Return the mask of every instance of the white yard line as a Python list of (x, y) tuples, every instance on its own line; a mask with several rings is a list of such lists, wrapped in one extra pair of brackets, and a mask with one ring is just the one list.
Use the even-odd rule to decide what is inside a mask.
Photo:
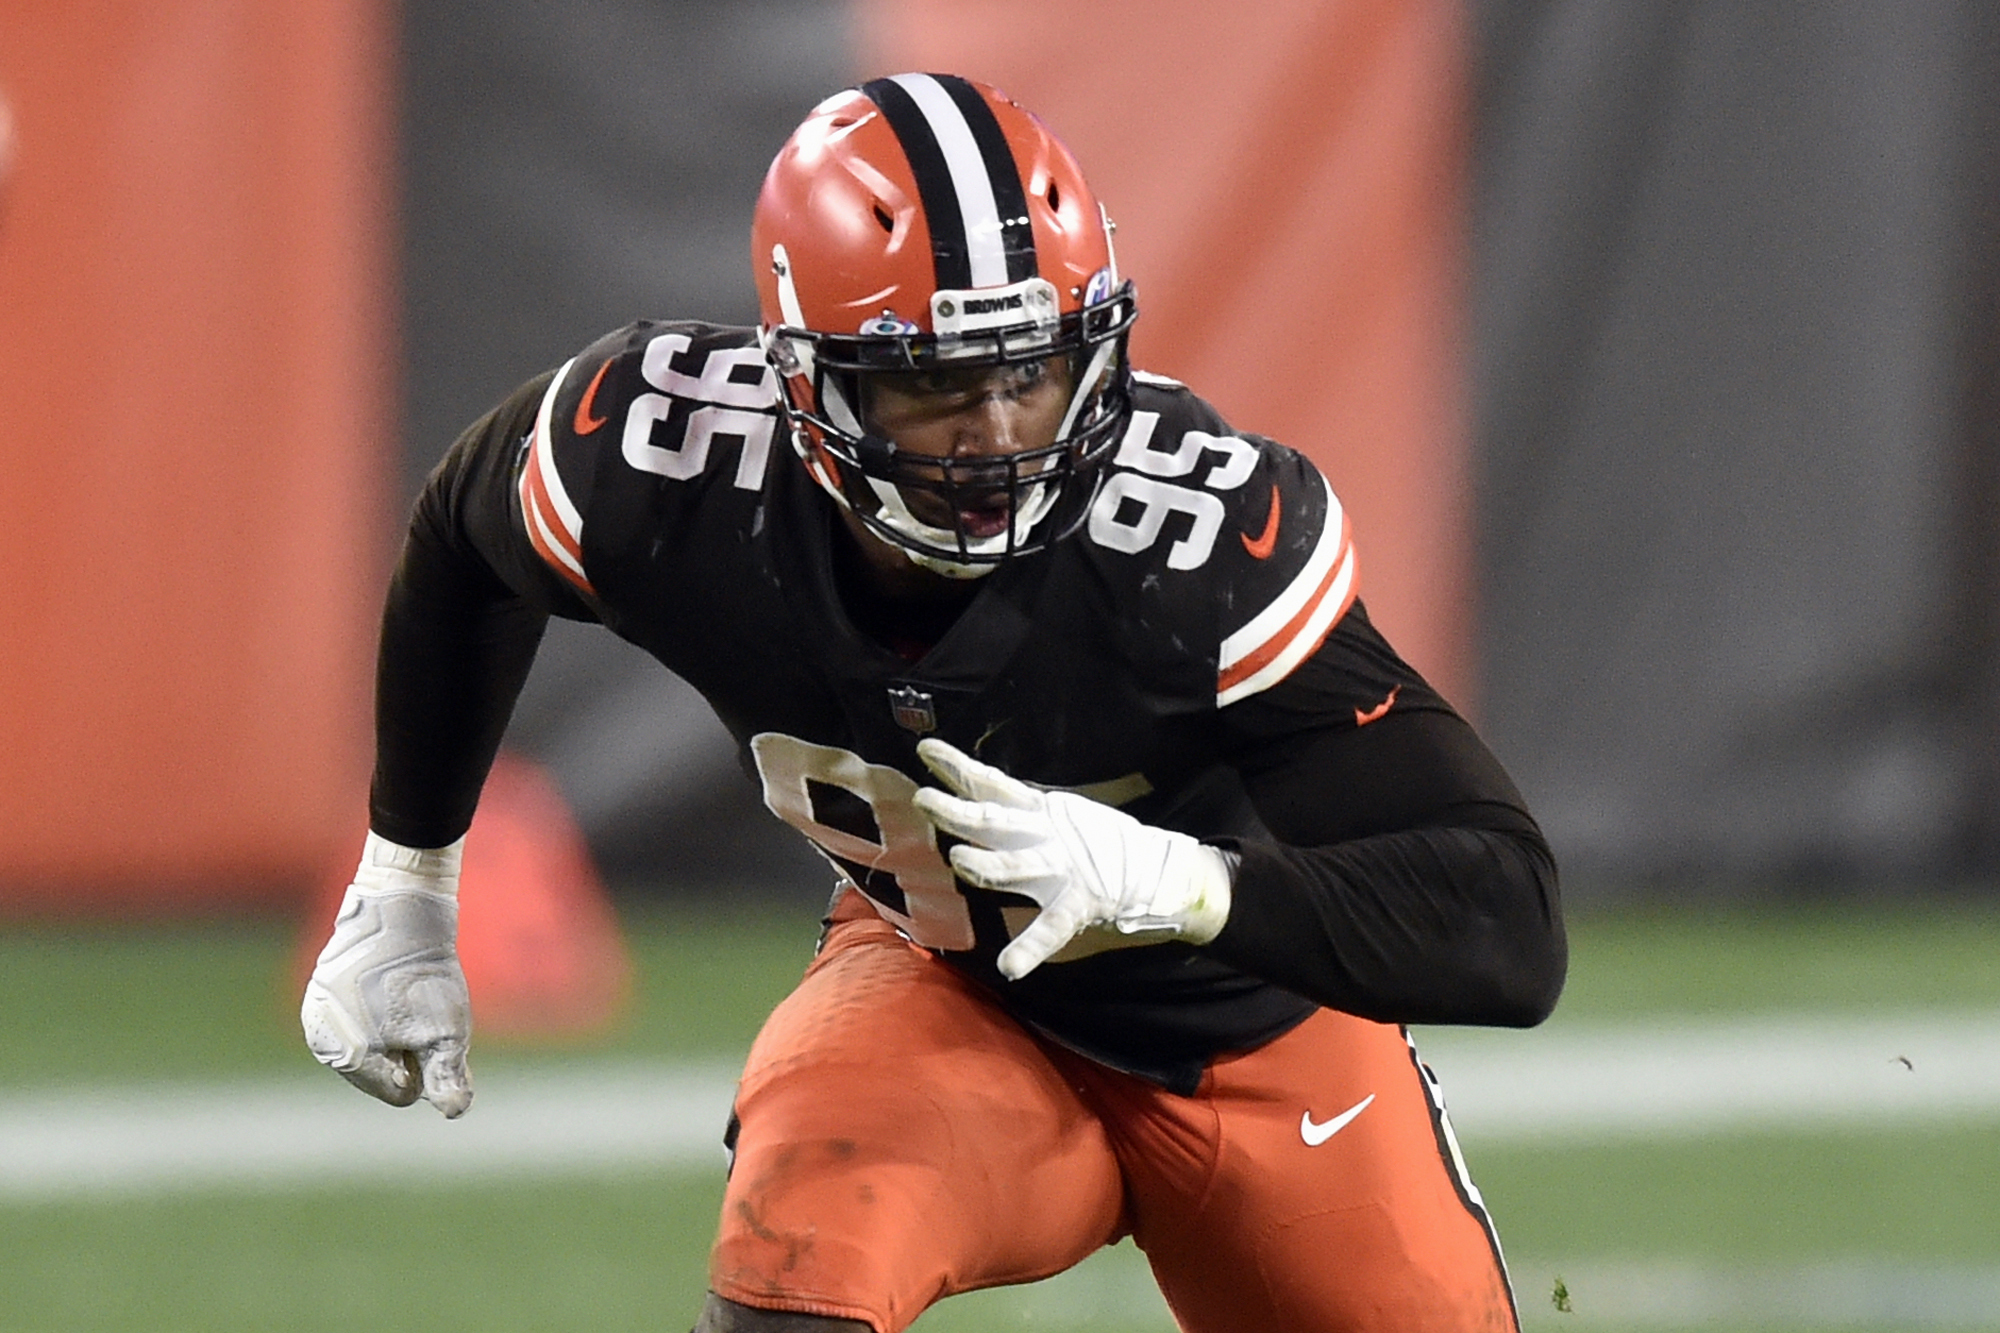
[[(449, 1124), (425, 1106), (394, 1112), (314, 1068), (280, 1080), (234, 1085), (96, 1087), (0, 1094), (0, 1198), (20, 1200), (89, 1194), (475, 1176), (568, 1175), (662, 1168), (722, 1168), (721, 1134), (733, 1088), (734, 1069), (653, 1064), (579, 1063), (482, 1071), (473, 1111)], [(1424, 1030), (1418, 1044), (1442, 1080), (1460, 1137), (1475, 1154), (1480, 1144), (1711, 1133), (1758, 1127), (1823, 1127), (2000, 1119), (2000, 1012), (1893, 1016), (1768, 1018), (1722, 1023), (1597, 1027), (1556, 1023), (1534, 1033)]]
[(1418, 1034), (1418, 1047), (1442, 1081), (1454, 1123), (1466, 1143), (1503, 1139), (1575, 1141), (1636, 1135), (1706, 1134), (1735, 1129), (1909, 1124), (2000, 1116), (2000, 1011), (1842, 1017), (1821, 1015), (1619, 1027), (1552, 1024), (1543, 1029), (1518, 1033), (1442, 1029)]
[(371, 1100), (321, 1069), (281, 1081), (219, 1086), (82, 1089), (0, 1097), (0, 1197), (29, 1198), (84, 1193), (153, 1192), (188, 1187), (380, 1182), (441, 1176), (573, 1175), (641, 1167), (724, 1166), (721, 1138), (733, 1092), (734, 1071), (712, 1067), (577, 1065), (559, 1071), (498, 1071), (478, 1079), (475, 1107), (457, 1122), (448, 1122), (426, 1105), (398, 1111)]

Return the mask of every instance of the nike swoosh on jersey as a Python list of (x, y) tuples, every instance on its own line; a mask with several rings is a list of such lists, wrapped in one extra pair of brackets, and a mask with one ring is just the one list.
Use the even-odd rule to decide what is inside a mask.
[(1302, 1140), (1310, 1147), (1320, 1146), (1348, 1125), (1366, 1109), (1376, 1098), (1372, 1093), (1349, 1109), (1325, 1122), (1315, 1123), (1308, 1111), (1303, 1114), (1300, 1129)]
[(1355, 722), (1357, 727), (1364, 726), (1384, 716), (1392, 707), (1400, 691), (1400, 684), (1392, 689), (1383, 702), (1371, 709), (1363, 710), (1359, 708), (1355, 709)]
[(1254, 558), (1260, 560), (1268, 559), (1274, 551), (1280, 517), (1280, 492), (1278, 486), (1273, 485), (1271, 505), (1267, 522), (1262, 533), (1254, 540), (1245, 533), (1238, 533), (1245, 549)]
[(577, 435), (590, 435), (607, 423), (605, 418), (594, 415), (592, 410), (596, 393), (614, 358), (602, 362), (578, 404), (573, 420), (573, 428)]

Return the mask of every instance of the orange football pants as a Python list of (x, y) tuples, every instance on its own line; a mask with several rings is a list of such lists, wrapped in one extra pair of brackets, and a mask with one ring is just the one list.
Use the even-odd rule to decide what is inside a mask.
[(937, 1300), (960, 1291), (1043, 1279), (1129, 1233), (1146, 1255), (1178, 1323), (1187, 1333), (1514, 1332), (1518, 1327), (1503, 1265), (1476, 1191), (1465, 1181), (1426, 1075), (1401, 1029), (1326, 1010), (1261, 1049), (1216, 1060), (1191, 1098), (1109, 1069), (1032, 1036), (975, 984), (911, 944), (850, 896), (800, 986), (773, 1012), (752, 1048), (735, 1105), (740, 1125), (709, 1277), (716, 1293), (749, 1306), (857, 1319), (896, 1333)]

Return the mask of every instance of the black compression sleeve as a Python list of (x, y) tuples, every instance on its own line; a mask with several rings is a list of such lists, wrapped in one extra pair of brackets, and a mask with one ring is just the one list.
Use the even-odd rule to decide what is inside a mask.
[(1225, 843), (1241, 856), (1228, 924), (1208, 948), (1230, 964), (1330, 1007), (1381, 1021), (1528, 1026), (1548, 1016), (1560, 992), (1568, 960), (1554, 864), (1545, 841), (1501, 766), (1462, 719), (1442, 708), (1393, 713), (1364, 727), (1327, 728), (1291, 737), (1276, 753), (1248, 756), (1241, 769), (1254, 806), (1278, 840)]
[(455, 560), (419, 527), (413, 529), (391, 585), (384, 614), (376, 691), (376, 764), (371, 792), (371, 827), (383, 837), (408, 846), (434, 848), (457, 840), (469, 827), (480, 791), (546, 626), (546, 615)]
[(403, 551), (390, 586), (384, 613), (376, 683), (376, 763), (371, 792), (371, 826), (379, 835), (404, 845), (428, 848), (446, 845), (464, 834), (551, 612), (586, 619), (590, 611), (563, 589), (525, 546), (512, 506), (514, 456), (548, 378), (530, 382), (462, 436), (430, 478), (416, 507)]

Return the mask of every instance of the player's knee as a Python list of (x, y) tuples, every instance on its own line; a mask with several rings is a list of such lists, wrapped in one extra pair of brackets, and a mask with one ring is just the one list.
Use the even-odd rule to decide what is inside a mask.
[(692, 1333), (873, 1333), (869, 1325), (861, 1321), (793, 1312), (759, 1309), (723, 1298), (711, 1292), (707, 1296), (701, 1315)]

